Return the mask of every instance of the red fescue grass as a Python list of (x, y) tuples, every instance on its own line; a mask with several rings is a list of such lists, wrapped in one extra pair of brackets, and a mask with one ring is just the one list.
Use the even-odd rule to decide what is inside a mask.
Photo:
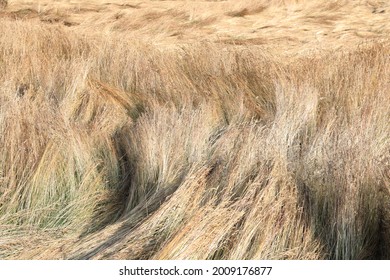
[[(386, 42), (367, 42), (336, 53), (318, 50), (291, 57), (246, 44), (234, 45), (213, 41), (171, 45), (153, 43), (116, 30), (99, 33), (90, 28), (72, 27), (29, 20), (0, 19), (0, 257), (6, 259), (388, 259), (390, 250), (389, 228), (390, 148), (390, 45)], [(278, 1), (272, 8), (300, 3)], [(243, 16), (262, 11), (247, 10)]]

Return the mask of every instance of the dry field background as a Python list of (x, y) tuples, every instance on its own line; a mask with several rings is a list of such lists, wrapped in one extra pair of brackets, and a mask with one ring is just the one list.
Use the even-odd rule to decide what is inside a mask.
[(78, 1), (0, 1), (0, 259), (390, 259), (390, 5), (385, 1), (266, 0), (206, 1)]

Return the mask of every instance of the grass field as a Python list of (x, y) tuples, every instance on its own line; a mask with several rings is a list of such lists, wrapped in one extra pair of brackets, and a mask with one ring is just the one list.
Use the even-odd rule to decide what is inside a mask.
[(390, 259), (390, 5), (386, 1), (266, 0), (186, 1), (50, 0), (34, 1), (0, 1), (0, 259)]

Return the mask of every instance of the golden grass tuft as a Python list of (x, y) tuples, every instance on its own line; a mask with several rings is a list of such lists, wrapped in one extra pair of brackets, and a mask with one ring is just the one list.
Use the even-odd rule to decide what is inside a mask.
[[(138, 1), (103, 3), (98, 0), (90, 2), (42, 1), (39, 5), (16, 0), (0, 13), (0, 259), (387, 259), (390, 255), (390, 78), (390, 46), (387, 35), (390, 28), (379, 9), (388, 10), (382, 1), (205, 1)], [(370, 27), (361, 21), (362, 16), (370, 20)]]

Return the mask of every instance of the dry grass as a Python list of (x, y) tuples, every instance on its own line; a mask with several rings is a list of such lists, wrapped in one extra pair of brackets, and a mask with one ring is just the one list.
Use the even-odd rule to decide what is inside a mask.
[(40, 1), (32, 2), (13, 0), (0, 11), (0, 258), (5, 259), (390, 259), (390, 45), (388, 41), (390, 26), (386, 16), (390, 9), (380, 1), (113, 1)]

